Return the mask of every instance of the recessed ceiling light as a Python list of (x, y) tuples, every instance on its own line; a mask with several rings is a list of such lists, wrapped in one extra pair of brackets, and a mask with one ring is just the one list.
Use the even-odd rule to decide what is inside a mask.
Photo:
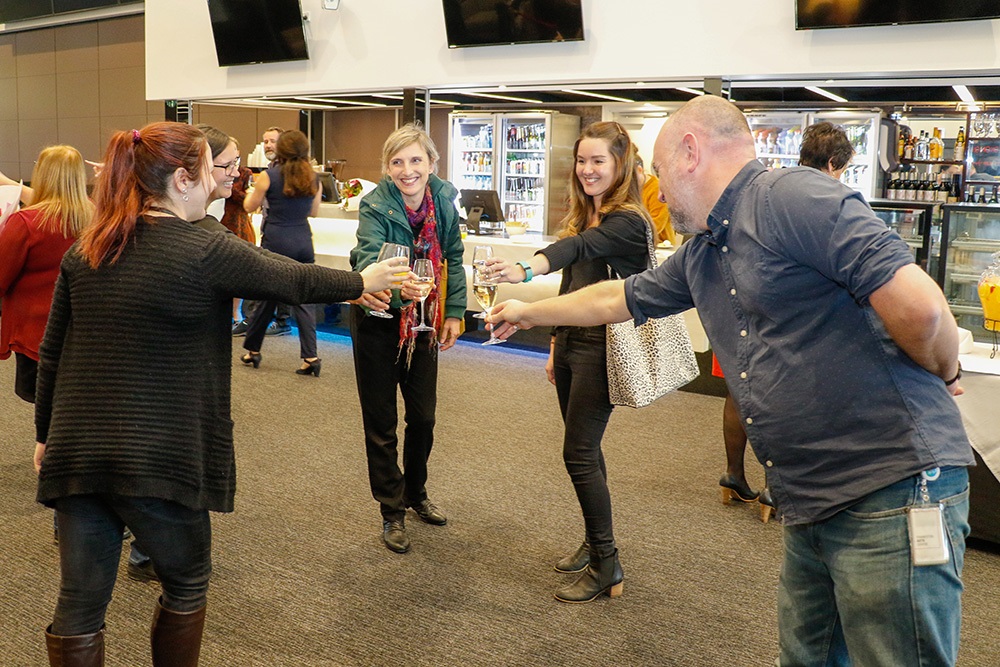
[(341, 104), (361, 106), (372, 107), (386, 107), (386, 104), (348, 100), (327, 98), (315, 97), (294, 97), (293, 99), (297, 100), (333, 104)]
[(562, 89), (561, 92), (602, 99), (626, 103), (633, 103), (634, 100), (595, 92), (572, 89)]
[(849, 101), (845, 98), (830, 92), (822, 88), (813, 86), (805, 86), (805, 89), (809, 91), (827, 98), (837, 102), (847, 102)]
[(460, 94), (464, 94), (470, 96), (504, 100), (509, 101), (521, 102), (533, 104), (544, 104), (541, 100), (511, 96), (502, 95), (487, 93), (468, 92), (456, 91)]
[(953, 85), (952, 88), (963, 102), (973, 104), (976, 102), (975, 98), (969, 90), (966, 85)]

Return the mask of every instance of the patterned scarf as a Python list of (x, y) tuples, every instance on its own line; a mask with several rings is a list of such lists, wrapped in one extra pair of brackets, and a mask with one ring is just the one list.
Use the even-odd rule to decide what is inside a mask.
[[(435, 209), (429, 185), (425, 191), (424, 201), (416, 212), (406, 205), (405, 210), (408, 221), (415, 234), (420, 230), (414, 241), (414, 253), (412, 259), (425, 258), (430, 259), (434, 267), (434, 287), (424, 303), (424, 311), (435, 330), (430, 337), (430, 348), (436, 347), (437, 341), (437, 333), (440, 329), (442, 322), (441, 314), (438, 307), (443, 266), (441, 248), (437, 233), (436, 209)], [(416, 341), (416, 333), (411, 331), (412, 327), (417, 325), (420, 314), (420, 303), (415, 301), (401, 309), (399, 350), (406, 349), (408, 366)]]

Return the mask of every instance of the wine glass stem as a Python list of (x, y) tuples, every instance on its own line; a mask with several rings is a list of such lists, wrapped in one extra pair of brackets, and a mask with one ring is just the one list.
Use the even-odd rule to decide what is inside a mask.
[(425, 315), (424, 306), (425, 300), (421, 300), (420, 303), (420, 325), (424, 325), (425, 323)]

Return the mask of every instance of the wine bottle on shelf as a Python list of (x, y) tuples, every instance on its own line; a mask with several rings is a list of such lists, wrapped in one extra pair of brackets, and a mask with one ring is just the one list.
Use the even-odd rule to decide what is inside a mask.
[(990, 198), (986, 203), (991, 204), (996, 204), (1000, 203), (998, 200), (998, 185), (994, 185), (992, 188), (992, 192)]
[(947, 197), (947, 203), (958, 203), (962, 197), (962, 192), (960, 183), (961, 175), (959, 174), (953, 174), (951, 180)]
[(964, 201), (967, 203), (975, 203), (975, 189), (973, 185), (968, 185), (967, 188), (965, 197)]
[(891, 172), (886, 182), (885, 189), (885, 198), (889, 200), (896, 200), (896, 190), (897, 186), (898, 172)]
[(942, 203), (947, 203), (950, 195), (950, 183), (944, 174), (939, 175), (937, 202)]
[(904, 189), (904, 200), (909, 201), (915, 201), (917, 198), (917, 184), (915, 178), (915, 172), (912, 171), (907, 173), (907, 180)]
[(975, 203), (982, 204), (986, 202), (985, 191), (983, 187), (980, 187), (977, 192), (976, 196)]

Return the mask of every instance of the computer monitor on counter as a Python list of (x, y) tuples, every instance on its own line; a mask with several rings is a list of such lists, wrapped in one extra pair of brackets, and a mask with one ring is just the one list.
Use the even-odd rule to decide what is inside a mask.
[(470, 230), (478, 234), (503, 234), (505, 230), (503, 210), (496, 190), (470, 190), (462, 189), (460, 193), (460, 202), (467, 212), (467, 219), (466, 223)]

